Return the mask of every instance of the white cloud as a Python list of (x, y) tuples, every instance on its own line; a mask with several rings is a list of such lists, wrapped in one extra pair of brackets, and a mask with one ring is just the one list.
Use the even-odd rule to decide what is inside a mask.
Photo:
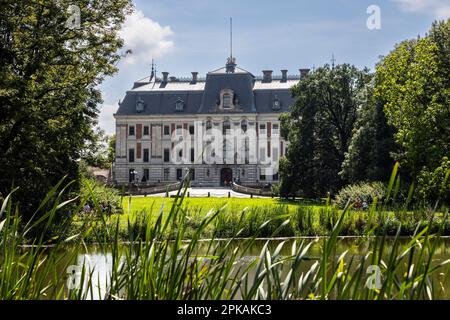
[(405, 11), (414, 12), (421, 12), (433, 15), (434, 18), (439, 19), (445, 19), (450, 18), (450, 4), (448, 0), (392, 0), (399, 4), (401, 9)]
[(124, 61), (127, 64), (134, 64), (135, 62), (144, 63), (148, 63), (153, 58), (160, 57), (174, 47), (174, 42), (169, 38), (174, 35), (170, 27), (171, 26), (161, 26), (160, 24), (145, 16), (143, 12), (138, 9), (129, 16), (127, 18), (119, 34), (124, 41), (126, 49), (131, 49), (133, 53), (127, 57)]

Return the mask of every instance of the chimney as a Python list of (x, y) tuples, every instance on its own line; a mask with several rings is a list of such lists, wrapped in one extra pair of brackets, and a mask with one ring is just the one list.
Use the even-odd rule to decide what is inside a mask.
[(300, 71), (300, 78), (302, 79), (308, 75), (310, 70), (311, 69), (299, 69)]
[(162, 72), (163, 77), (163, 81), (161, 82), (166, 83), (168, 82), (168, 78), (169, 72)]
[(285, 83), (286, 81), (287, 83), (287, 76), (288, 70), (284, 70), (286, 69), (282, 70), (281, 71), (282, 75), (281, 82)]
[(192, 79), (191, 84), (195, 84), (197, 83), (198, 73), (199, 72), (192, 72)]
[(263, 78), (262, 82), (264, 83), (268, 83), (272, 82), (272, 75), (273, 71), (271, 70), (263, 70)]

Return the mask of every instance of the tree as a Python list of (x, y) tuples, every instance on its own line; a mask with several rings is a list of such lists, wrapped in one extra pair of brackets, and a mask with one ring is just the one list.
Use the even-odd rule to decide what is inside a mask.
[[(24, 1), (3, 0), (0, 15), (0, 105), (0, 192), (6, 194), (14, 187), (20, 187), (14, 195), (16, 200), (20, 200), (21, 211), (27, 218), (32, 214), (49, 189), (65, 175), (72, 179), (77, 177), (77, 162), (86, 141), (92, 138), (94, 126), (98, 112), (98, 104), (102, 102), (100, 92), (96, 86), (107, 76), (114, 74), (117, 70), (115, 66), (120, 58), (119, 50), (123, 44), (117, 33), (126, 16), (133, 9), (130, 0), (96, 0)], [(80, 26), (69, 22), (77, 22), (79, 10)]]
[(114, 162), (116, 153), (116, 135), (114, 134), (108, 137), (108, 162), (111, 166), (113, 162)]
[(353, 184), (361, 182), (388, 181), (391, 171), (396, 160), (393, 155), (398, 148), (394, 140), (394, 135), (395, 129), (387, 124), (387, 120), (384, 111), (384, 101), (376, 98), (373, 93), (374, 84), (376, 77), (374, 81), (367, 86), (363, 95), (365, 96), (364, 101), (358, 111), (358, 118), (356, 122), (354, 131), (342, 168), (341, 174), (344, 179)]
[[(425, 201), (434, 202), (439, 195), (435, 192), (436, 188), (431, 186), (434, 180), (433, 173), (438, 168), (446, 168), (448, 160), (444, 157), (449, 156), (450, 135), (450, 19), (446, 22), (440, 22), (434, 23), (430, 32), (426, 37), (402, 42), (377, 66), (377, 77), (379, 81), (375, 89), (375, 94), (385, 101), (385, 107), (388, 123), (396, 128), (395, 139), (402, 149), (400, 156), (403, 160), (402, 164), (407, 170), (412, 180), (421, 182), (418, 187), (418, 195)], [(446, 194), (450, 194), (449, 186)], [(421, 190), (426, 187), (429, 191)]]
[(81, 159), (85, 161), (88, 166), (101, 168), (106, 169), (111, 168), (112, 163), (114, 159), (115, 141), (115, 135), (111, 136), (106, 136), (104, 130), (96, 128), (91, 138), (86, 141), (85, 145), (81, 152)]
[(295, 191), (301, 193), (307, 197), (313, 197), (324, 196), (326, 192), (336, 192), (343, 185), (344, 181), (339, 175), (353, 132), (354, 125), (357, 118), (357, 110), (361, 103), (361, 93), (371, 78), (368, 69), (360, 70), (353, 66), (345, 64), (332, 68), (327, 65), (317, 70), (300, 81), (292, 90), (296, 101), (290, 112), (281, 117), (283, 139), (289, 140), (289, 147), (286, 156), (287, 160), (280, 165), (281, 181), (280, 191), (283, 195), (283, 190), (289, 190), (291, 194)]

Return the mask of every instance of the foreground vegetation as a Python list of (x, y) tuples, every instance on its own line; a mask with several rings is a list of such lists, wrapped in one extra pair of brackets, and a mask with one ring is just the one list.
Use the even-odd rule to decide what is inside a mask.
[[(338, 256), (336, 251), (338, 238), (345, 230), (345, 226), (353, 214), (349, 203), (340, 213), (328, 206), (322, 210), (329, 211), (327, 217), (331, 232), (321, 243), (319, 256), (312, 256), (310, 250), (315, 242), (307, 239), (294, 241), (288, 251), (283, 250), (286, 242), (282, 242), (273, 250), (267, 241), (257, 257), (247, 255), (255, 240), (255, 234), (247, 240), (233, 241), (245, 235), (250, 220), (255, 230), (270, 232), (273, 237), (292, 224), (288, 217), (279, 216), (276, 225), (271, 219), (264, 221), (259, 211), (246, 221), (247, 212), (231, 223), (224, 223), (223, 209), (212, 209), (206, 214), (197, 217), (195, 228), (190, 228), (192, 218), (183, 204), (187, 187), (186, 183), (174, 199), (168, 211), (162, 210), (152, 219), (145, 215), (139, 225), (129, 224), (129, 243), (121, 243), (118, 230), (120, 218), (115, 217), (108, 223), (101, 214), (98, 221), (86, 220), (86, 231), (69, 237), (62, 236), (43, 238), (57, 217), (71, 203), (60, 201), (65, 188), (55, 187), (42, 202), (40, 208), (46, 208), (41, 217), (25, 225), (20, 224), (19, 214), (9, 196), (3, 201), (0, 217), (0, 299), (87, 299), (95, 297), (105, 299), (363, 299), (433, 299), (440, 296), (446, 288), (431, 275), (437, 272), (447, 273), (447, 262), (435, 259), (437, 244), (444, 230), (443, 224), (433, 232), (436, 217), (432, 212), (419, 223), (410, 239), (404, 244), (399, 240), (403, 228), (398, 224), (389, 251), (387, 245), (388, 228), (368, 219), (365, 237), (372, 235), (378, 228), (381, 235), (368, 242), (366, 255), (352, 255), (347, 251)], [(88, 237), (96, 239), (99, 251), (109, 256), (110, 270), (100, 276), (107, 284), (101, 293), (97, 287), (100, 280), (80, 257), (90, 252), (84, 244)], [(67, 288), (67, 267), (81, 263), (80, 282), (85, 285), (75, 290)], [(366, 286), (368, 265), (377, 266), (381, 269), (382, 280), (377, 288)], [(230, 238), (225, 241), (200, 242), (203, 235), (209, 232), (212, 240), (222, 237), (219, 224), (232, 226), (229, 232)], [(384, 213), (373, 206), (367, 217), (376, 221), (383, 221)], [(22, 245), (28, 241), (28, 235), (37, 228), (43, 232), (27, 248)], [(91, 191), (90, 198), (100, 212), (100, 205)], [(62, 227), (69, 231), (70, 223), (63, 223)], [(447, 222), (447, 212), (440, 218)], [(87, 198), (75, 209), (80, 210)], [(102, 229), (93, 226), (100, 223)]]
[[(272, 236), (276, 229), (276, 237), (329, 236), (335, 224), (344, 210), (332, 205), (313, 205), (300, 202), (288, 202), (275, 199), (227, 199), (193, 198), (185, 199), (182, 205), (177, 203), (176, 199), (164, 198), (143, 198), (125, 197), (123, 201), (124, 213), (106, 217), (104, 223), (100, 217), (94, 218), (90, 215), (86, 217), (77, 217), (73, 226), (72, 234), (84, 232), (89, 228), (94, 228), (99, 233), (105, 233), (105, 224), (110, 232), (110, 236), (115, 235), (117, 229), (119, 240), (126, 241), (138, 237), (139, 232), (145, 234), (148, 225), (153, 226), (157, 223), (160, 212), (164, 223), (169, 216), (171, 209), (175, 204), (186, 215), (184, 239), (190, 239), (200, 226), (211, 209), (219, 212), (214, 222), (203, 228), (199, 237), (209, 239), (214, 236), (221, 238), (231, 238), (240, 230), (240, 237), (255, 237), (264, 238)], [(374, 205), (367, 210), (348, 209), (348, 213), (342, 218), (342, 225), (339, 236), (362, 236), (371, 234), (380, 235), (385, 234), (394, 236), (400, 226), (400, 235), (414, 235), (417, 227), (421, 230), (427, 226), (435, 233), (441, 227), (443, 235), (450, 236), (450, 218), (441, 212), (436, 213), (429, 209), (420, 208), (407, 211), (403, 208), (388, 209), (378, 208)], [(97, 241), (91, 234), (84, 241), (91, 242)], [(169, 232), (164, 236), (169, 237), (173, 236)]]

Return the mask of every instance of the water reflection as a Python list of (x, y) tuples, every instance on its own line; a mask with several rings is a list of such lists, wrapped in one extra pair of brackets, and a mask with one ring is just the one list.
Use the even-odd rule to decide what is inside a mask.
[[(96, 246), (89, 246), (87, 253), (78, 255), (77, 262), (79, 266), (85, 266), (87, 272), (92, 273), (92, 287), (88, 287), (87, 283), (83, 283), (83, 290), (87, 295), (87, 299), (104, 299), (108, 292), (108, 287), (112, 269), (112, 256), (110, 252), (105, 252)], [(267, 242), (269, 249), (272, 253), (283, 240), (286, 243), (281, 251), (281, 255), (287, 256), (291, 254), (291, 246), (295, 240), (298, 244), (303, 241), (306, 243), (313, 242), (306, 260), (301, 264), (298, 273), (307, 272), (313, 263), (320, 259), (324, 239), (305, 238), (299, 239), (256, 240), (241, 257), (237, 262), (243, 266), (247, 265), (260, 255), (262, 249)], [(347, 259), (353, 258), (354, 260), (358, 260), (368, 253), (372, 240), (360, 238), (340, 238), (334, 252), (337, 258), (344, 252), (348, 250)], [(450, 288), (449, 269), (445, 268), (439, 273), (433, 274), (433, 280), (440, 284), (441, 290), (438, 297), (442, 299), (450, 299)], [(444, 261), (450, 258), (450, 239), (441, 239), (437, 245), (433, 262), (436, 263)], [(209, 242), (201, 242), (198, 247), (197, 255), (208, 254)], [(392, 248), (394, 239), (387, 239), (385, 246), (385, 255), (387, 256)], [(243, 241), (237, 240), (231, 244), (241, 250)], [(401, 244), (405, 245), (411, 240), (407, 236), (401, 240)], [(127, 250), (129, 245), (122, 245), (122, 250)]]

